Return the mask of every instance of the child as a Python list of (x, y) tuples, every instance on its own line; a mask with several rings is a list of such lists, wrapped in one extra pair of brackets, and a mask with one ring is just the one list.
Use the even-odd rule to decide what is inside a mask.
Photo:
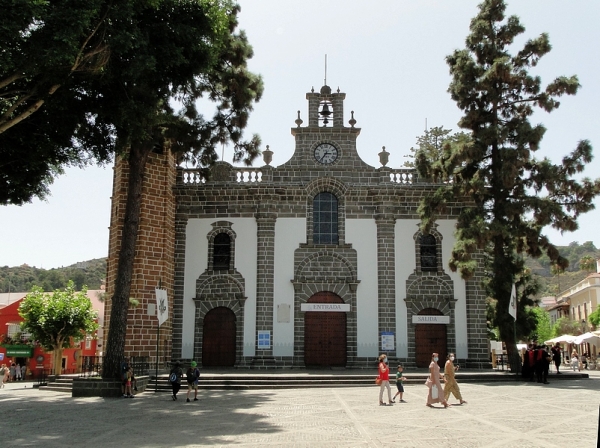
[(134, 398), (134, 396), (132, 393), (132, 375), (133, 377), (132, 369), (128, 369), (126, 373), (126, 374), (125, 395), (123, 396), (130, 398)]
[(406, 377), (402, 375), (403, 370), (403, 366), (402, 365), (398, 365), (397, 369), (396, 378), (396, 384), (398, 391), (394, 396), (392, 401), (393, 403), (395, 399), (398, 394), (400, 398), (399, 402), (402, 403), (406, 403), (406, 402), (403, 398), (403, 394), (404, 390), (403, 383), (407, 378)]

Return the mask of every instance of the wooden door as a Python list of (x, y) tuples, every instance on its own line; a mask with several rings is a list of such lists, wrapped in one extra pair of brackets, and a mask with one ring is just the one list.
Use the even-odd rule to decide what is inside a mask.
[[(322, 366), (320, 367), (340, 366), (345, 367), (347, 359), (346, 312), (304, 312), (304, 360), (306, 366)], [(322, 292), (316, 294), (309, 299), (307, 303), (344, 303), (340, 297), (330, 292)]]
[(231, 309), (224, 307), (218, 307), (209, 311), (204, 318), (203, 329), (202, 364), (205, 367), (229, 367), (234, 366), (236, 357), (236, 317)]
[[(443, 368), (446, 360), (447, 350), (447, 344), (446, 325), (442, 324), (415, 324), (416, 367), (429, 367), (432, 353), (439, 353), (439, 358), (438, 365)], [(444, 315), (438, 309), (429, 308), (421, 311), (418, 315)]]

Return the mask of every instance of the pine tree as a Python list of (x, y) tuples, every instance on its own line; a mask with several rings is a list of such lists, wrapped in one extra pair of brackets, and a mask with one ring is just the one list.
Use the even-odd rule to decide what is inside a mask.
[(438, 127), (437, 126), (426, 130), (423, 135), (417, 137), (416, 147), (410, 147), (411, 154), (404, 156), (412, 160), (405, 161), (403, 166), (411, 168), (415, 168), (418, 157), (424, 157), (427, 161), (432, 163), (441, 159), (444, 146), (454, 143), (469, 139), (469, 134), (463, 132), (451, 134), (452, 130), (446, 129), (442, 126)]
[(448, 91), (464, 114), (458, 126), (471, 132), (471, 142), (445, 148), (442, 158), (438, 164), (417, 164), (421, 176), (444, 179), (448, 181), (421, 205), (422, 230), (427, 232), (445, 203), (456, 197), (468, 198), (471, 202), (461, 210), (456, 226), (456, 242), (451, 255), (450, 268), (466, 279), (471, 278), (478, 267), (473, 254), (482, 252), (489, 255), (487, 293), (497, 300), (495, 320), (507, 349), (512, 370), (518, 372), (520, 367), (515, 338), (515, 322), (508, 312), (512, 284), (522, 274), (522, 253), (538, 258), (545, 252), (551, 261), (564, 269), (569, 263), (541, 232), (548, 225), (563, 232), (577, 229), (577, 216), (594, 208), (593, 200), (600, 192), (600, 180), (574, 179), (592, 159), (592, 149), (589, 141), (581, 140), (573, 152), (565, 157), (560, 164), (554, 164), (547, 158), (535, 159), (546, 129), (541, 124), (531, 125), (529, 118), (537, 107), (549, 112), (559, 107), (559, 96), (576, 94), (580, 86), (577, 76), (559, 77), (543, 88), (541, 79), (527, 73), (551, 48), (547, 33), (528, 41), (514, 56), (510, 51), (515, 38), (526, 30), (515, 15), (505, 19), (506, 4), (501, 0), (485, 0), (479, 7), (479, 13), (472, 19), (465, 49), (457, 50), (447, 58), (452, 80)]

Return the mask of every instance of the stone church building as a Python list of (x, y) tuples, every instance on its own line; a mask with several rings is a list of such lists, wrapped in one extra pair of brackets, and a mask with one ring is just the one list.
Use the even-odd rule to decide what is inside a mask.
[[(420, 234), (417, 210), (421, 198), (434, 190), (435, 184), (418, 178), (415, 170), (387, 168), (388, 153), (382, 149), (379, 168), (370, 166), (359, 157), (356, 146), (360, 131), (353, 116), (344, 124), (344, 94), (326, 87), (307, 93), (308, 109), (307, 124), (299, 113), (291, 132), (296, 142), (293, 157), (278, 167), (270, 166), (272, 151), (263, 150), (263, 167), (242, 168), (218, 161), (207, 180), (196, 170), (177, 167), (172, 154), (154, 154), (148, 163), (131, 295), (141, 304), (129, 310), (126, 354), (157, 358), (161, 361), (194, 359), (204, 367), (371, 367), (380, 352), (408, 366), (428, 367), (432, 352), (440, 352), (440, 360), (453, 351), (463, 366), (480, 367), (488, 363), (485, 299), (480, 273), (467, 282), (448, 269), (456, 215), (462, 203), (451, 204), (428, 236)], [(108, 297), (115, 277), (128, 173), (126, 163), (119, 160), (115, 167), (108, 267)], [(167, 288), (170, 319), (157, 330), (155, 287)], [(108, 326), (111, 307), (107, 302), (105, 322)]]

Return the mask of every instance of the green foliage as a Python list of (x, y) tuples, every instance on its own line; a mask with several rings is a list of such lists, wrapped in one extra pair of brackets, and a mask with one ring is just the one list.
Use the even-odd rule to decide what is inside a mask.
[(588, 272), (596, 270), (597, 265), (596, 262), (596, 258), (592, 256), (588, 255), (586, 255), (579, 260), (579, 267), (581, 270), (588, 271)]
[(570, 318), (566, 317), (561, 317), (556, 321), (552, 327), (552, 338), (563, 335), (567, 334), (572, 335), (577, 335), (581, 333), (581, 325), (579, 322), (575, 321)]
[(70, 347), (72, 342), (80, 341), (86, 334), (93, 334), (98, 328), (96, 312), (93, 310), (92, 303), (86, 295), (87, 289), (85, 288), (80, 292), (76, 292), (73, 282), (69, 282), (66, 288), (62, 290), (57, 289), (52, 293), (44, 293), (40, 287), (34, 287), (32, 292), (25, 297), (19, 307), (19, 314), (23, 318), (22, 329), (32, 335), (32, 339), (36, 340), (43, 348), (49, 351)]
[(529, 335), (529, 339), (542, 343), (547, 340), (551, 339), (553, 336), (553, 327), (550, 322), (550, 318), (549, 314), (545, 309), (538, 307), (532, 307), (531, 312), (535, 315), (536, 321), (536, 325), (534, 331)]
[(106, 258), (101, 258), (79, 263), (66, 267), (47, 270), (26, 265), (15, 267), (0, 267), (0, 293), (15, 292), (28, 292), (32, 291), (34, 286), (39, 286), (43, 291), (48, 292), (58, 289), (63, 289), (67, 287), (69, 281), (73, 281), (76, 290), (81, 290), (84, 285), (89, 285), (89, 289), (95, 290), (100, 289), (100, 287), (106, 277)]
[(597, 329), (600, 325), (600, 307), (597, 307), (593, 312), (588, 315), (588, 322)]
[(433, 127), (425, 131), (423, 135), (417, 137), (416, 147), (410, 147), (411, 154), (407, 156), (410, 160), (404, 162), (404, 167), (415, 168), (419, 158), (424, 158), (427, 163), (434, 163), (441, 160), (444, 149), (450, 145), (462, 142), (468, 142), (469, 138), (468, 134), (462, 132), (450, 135), (451, 130), (444, 129), (443, 127)]
[[(583, 269), (580, 264), (582, 259), (590, 257), (594, 259), (600, 258), (600, 250), (597, 249), (592, 241), (588, 241), (580, 245), (578, 242), (573, 242), (566, 246), (557, 247), (558, 250), (561, 256), (568, 260), (569, 265), (564, 272), (575, 271)], [(543, 253), (536, 261), (541, 267), (547, 271), (550, 271), (551, 262), (548, 256)], [(591, 270), (595, 270), (595, 262), (593, 266)]]
[(471, 202), (460, 210), (456, 227), (456, 243), (451, 253), (450, 268), (461, 273), (464, 279), (472, 278), (477, 268), (473, 253), (485, 253), (489, 257), (486, 267), (492, 274), (486, 284), (488, 294), (497, 300), (495, 320), (511, 357), (515, 355), (513, 319), (507, 312), (512, 283), (523, 269), (522, 254), (536, 258), (545, 253), (552, 263), (566, 269), (568, 262), (542, 232), (547, 225), (564, 232), (576, 230), (578, 216), (594, 208), (593, 200), (600, 192), (600, 179), (575, 178), (592, 159), (592, 148), (588, 141), (580, 141), (573, 152), (556, 165), (546, 158), (539, 160), (533, 156), (539, 149), (545, 130), (542, 124), (532, 125), (528, 119), (537, 107), (549, 112), (559, 107), (560, 96), (575, 94), (580, 86), (577, 77), (558, 77), (544, 88), (541, 79), (528, 73), (551, 48), (546, 33), (526, 42), (521, 50), (512, 55), (515, 39), (525, 30), (516, 16), (505, 18), (506, 4), (501, 0), (484, 0), (479, 6), (479, 14), (472, 19), (465, 49), (456, 51), (447, 58), (452, 80), (448, 91), (464, 114), (459, 123), (460, 127), (471, 132), (471, 141), (466, 144), (449, 145), (438, 164), (416, 164), (421, 177), (446, 180), (444, 184), (421, 204), (422, 231), (428, 232), (440, 212), (448, 202), (463, 198)]
[(38, 110), (47, 99), (72, 78), (85, 74), (101, 72), (107, 61), (110, 51), (104, 39), (106, 13), (110, 3), (103, 0), (67, 1), (55, 2), (36, 0), (0, 0), (0, 9), (3, 13), (0, 20), (0, 40), (2, 47), (0, 54), (0, 134), (15, 126)]
[(101, 163), (109, 160), (110, 152), (105, 149), (111, 146), (111, 130), (99, 123), (92, 132), (80, 135), (78, 131), (84, 122), (87, 126), (94, 126), (93, 118), (82, 104), (82, 85), (88, 77), (101, 73), (110, 52), (106, 41), (106, 15), (111, 3), (103, 0), (49, 2), (36, 0), (0, 0), (0, 40), (2, 50), (0, 54), (0, 204), (23, 204), (37, 197), (44, 199), (54, 178), (63, 172), (64, 166), (83, 166), (93, 158)]

